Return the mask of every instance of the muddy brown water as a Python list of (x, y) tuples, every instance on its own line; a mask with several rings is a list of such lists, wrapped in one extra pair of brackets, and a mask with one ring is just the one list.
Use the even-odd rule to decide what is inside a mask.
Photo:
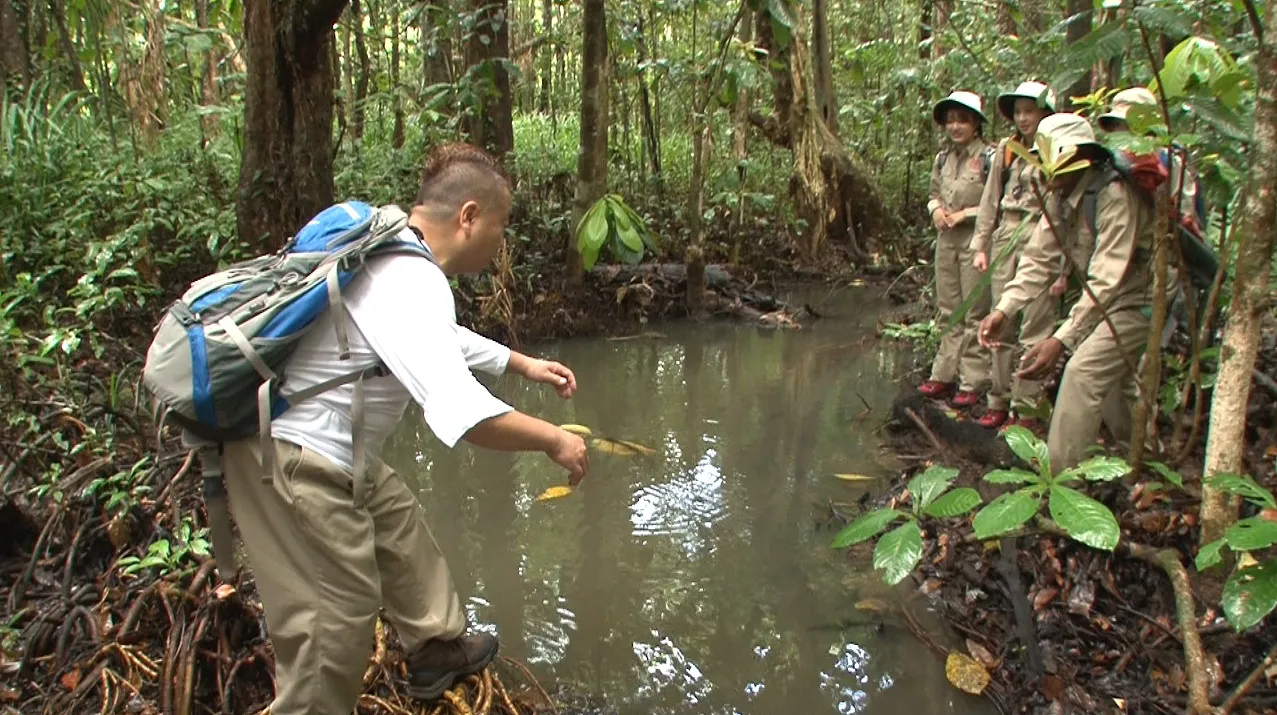
[(884, 619), (855, 607), (865, 599), (896, 600), (868, 563), (829, 548), (835, 530), (819, 525), (828, 518), (830, 502), (850, 503), (875, 484), (841, 482), (836, 472), (885, 477), (894, 467), (873, 433), (900, 388), (901, 354), (873, 342), (877, 292), (866, 289), (803, 290), (794, 297), (810, 302), (825, 316), (807, 329), (776, 331), (723, 324), (664, 325), (653, 335), (630, 340), (580, 339), (534, 345), (527, 351), (562, 361), (576, 372), (580, 389), (570, 402), (509, 376), (484, 382), (518, 408), (557, 423), (580, 423), (601, 435), (639, 442), (657, 451), (655, 457), (637, 458), (591, 451), (591, 472), (575, 494), (549, 502), (535, 500), (546, 488), (566, 483), (563, 471), (541, 454), (508, 455), (469, 448), (444, 449), (413, 410), (387, 445), (385, 459), (419, 484), (421, 499), (474, 627), (498, 633), (504, 653), (527, 663), (545, 684), (566, 683), (620, 713), (781, 715), (834, 713), (983, 715), (992, 712), (985, 701), (960, 693), (945, 682), (942, 663), (889, 616)]

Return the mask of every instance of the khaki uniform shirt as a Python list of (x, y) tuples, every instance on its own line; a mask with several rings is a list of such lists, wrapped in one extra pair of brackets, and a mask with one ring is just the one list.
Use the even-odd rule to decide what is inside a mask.
[(1099, 169), (1090, 168), (1068, 197), (1048, 195), (1049, 211), (1060, 235), (1058, 243), (1045, 218), (1039, 221), (1023, 251), (1016, 274), (1004, 291), (996, 309), (1011, 317), (1044, 291), (1055, 278), (1061, 256), (1067, 254), (1078, 273), (1083, 274), (1094, 298), (1085, 290), (1063, 324), (1054, 334), (1068, 349), (1075, 349), (1103, 320), (1103, 307), (1110, 312), (1126, 308), (1141, 308), (1151, 304), (1153, 289), (1152, 255), (1155, 210), (1122, 181), (1113, 181), (1097, 194), (1096, 235), (1092, 235), (1082, 210), (1081, 201), (1088, 184), (1101, 178)]
[(942, 162), (933, 162), (927, 211), (929, 215), (939, 207), (951, 214), (958, 214), (959, 220), (954, 227), (940, 232), (940, 239), (966, 238), (972, 228), (978, 211), (984, 184), (982, 155), (988, 145), (983, 139), (976, 137), (965, 147), (953, 147), (948, 150)]
[[(1045, 192), (1035, 168), (1016, 155), (1009, 167), (1003, 167), (1003, 159), (1009, 139), (1004, 139), (999, 142), (988, 179), (984, 185), (973, 236), (970, 245), (971, 251), (991, 253), (993, 235), (1000, 222), (1000, 215), (1015, 212), (1023, 219), (1029, 219), (1041, 209), (1034, 185)], [(1008, 175), (1004, 192), (1003, 178)]]

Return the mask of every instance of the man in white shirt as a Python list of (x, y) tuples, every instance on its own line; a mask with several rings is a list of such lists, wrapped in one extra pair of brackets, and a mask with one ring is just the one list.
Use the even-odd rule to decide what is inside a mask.
[[(326, 313), (303, 339), (287, 367), (285, 397), (331, 377), (380, 360), (391, 374), (362, 382), (362, 446), (353, 436), (355, 385), (348, 384), (292, 406), (273, 421), (274, 480), (262, 481), (260, 438), (225, 444), (224, 461), (229, 500), (265, 611), (276, 660), (276, 694), (271, 715), (350, 715), (357, 702), (372, 646), (375, 621), (382, 608), (409, 655), (409, 693), (433, 701), (456, 682), (487, 667), (498, 651), (497, 638), (487, 634), (464, 635), (467, 623), (447, 567), (410, 486), (378, 457), (384, 442), (412, 399), (422, 406), (428, 427), (449, 448), (462, 439), (478, 447), (507, 451), (542, 451), (568, 471), (569, 483), (576, 486), (589, 468), (585, 445), (579, 436), (517, 411), (492, 395), (469, 370), (500, 374), (507, 371), (553, 386), (566, 399), (577, 389), (574, 374), (561, 364), (530, 358), (458, 326), (448, 276), (484, 270), (503, 243), (511, 199), (508, 181), (498, 162), (477, 148), (459, 144), (440, 147), (429, 158), (403, 240), (424, 242), (436, 260), (400, 253), (373, 258), (343, 292), (350, 358), (341, 361), (332, 315)], [(356, 455), (364, 457), (366, 486), (362, 505), (353, 498)]]

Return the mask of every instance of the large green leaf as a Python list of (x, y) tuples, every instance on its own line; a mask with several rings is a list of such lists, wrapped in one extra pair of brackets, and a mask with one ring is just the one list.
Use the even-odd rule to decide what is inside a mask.
[(931, 502), (924, 510), (927, 515), (939, 518), (946, 518), (958, 516), (966, 513), (980, 504), (982, 500), (978, 492), (972, 488), (964, 487), (950, 491)]
[(1114, 515), (1106, 506), (1074, 489), (1055, 485), (1050, 491), (1049, 508), (1052, 517), (1073, 539), (1092, 547), (1110, 551), (1116, 547), (1120, 537), (1120, 530)]
[(881, 509), (861, 516), (839, 532), (832, 543), (833, 548), (845, 548), (864, 541), (875, 536), (894, 520), (904, 514), (897, 509)]
[(1229, 547), (1236, 551), (1251, 551), (1265, 549), (1277, 543), (1277, 523), (1257, 517), (1252, 517), (1235, 522), (1226, 532), (1226, 537)]
[(1046, 444), (1040, 440), (1029, 430), (1021, 426), (1016, 425), (1005, 429), (1004, 438), (1008, 445), (1014, 453), (1026, 462), (1035, 464), (1042, 474), (1050, 474), (1049, 456)]
[(1242, 496), (1262, 506), (1270, 508), (1277, 508), (1277, 504), (1271, 492), (1260, 486), (1249, 476), (1240, 477), (1230, 474), (1220, 474), (1204, 480), (1205, 486), (1218, 490)]
[(1226, 543), (1226, 539), (1220, 538), (1201, 547), (1195, 559), (1195, 567), (1198, 572), (1202, 572), (1219, 564), (1222, 560), (1221, 551)]
[(1181, 42), (1166, 55), (1160, 75), (1160, 83), (1157, 79), (1148, 86), (1155, 93), (1159, 91), (1169, 100), (1182, 97), (1197, 83), (1208, 85), (1236, 67), (1236, 63), (1228, 52), (1216, 43), (1202, 36), (1189, 36)]
[(976, 514), (973, 520), (973, 526), (976, 538), (985, 539), (1008, 533), (1025, 523), (1037, 513), (1040, 503), (1040, 497), (1032, 487), (1002, 494)]
[(1173, 7), (1140, 4), (1131, 10), (1131, 16), (1147, 30), (1155, 31), (1159, 34), (1165, 35), (1173, 40), (1179, 40), (1192, 34), (1193, 19), (1181, 10)]
[(994, 484), (1032, 484), (1042, 481), (1042, 477), (1037, 475), (1032, 472), (1027, 472), (1022, 469), (995, 469), (984, 476), (984, 481)]
[(1069, 86), (1072, 82), (1058, 83), (1062, 79), (1066, 80), (1070, 75), (1076, 78), (1078, 72), (1107, 61), (1124, 53), (1131, 44), (1131, 35), (1119, 21), (1101, 24), (1080, 40), (1067, 46), (1056, 64), (1060, 69), (1060, 74), (1053, 78), (1051, 86), (1063, 88)]
[(1222, 600), (1225, 615), (1237, 631), (1244, 631), (1260, 623), (1277, 605), (1277, 563), (1269, 561), (1257, 566), (1239, 570), (1233, 574), (1224, 586)]
[(1191, 111), (1226, 137), (1239, 142), (1249, 143), (1252, 139), (1248, 121), (1234, 111), (1223, 104), (1217, 98), (1195, 95), (1185, 99), (1184, 102)]
[(908, 488), (913, 497), (913, 508), (915, 513), (922, 511), (939, 495), (947, 488), (959, 473), (958, 469), (934, 465), (915, 477), (909, 482)]
[(1125, 460), (1118, 457), (1098, 456), (1080, 463), (1075, 469), (1088, 481), (1099, 482), (1106, 482), (1121, 478), (1130, 472), (1130, 466)]
[(586, 270), (591, 269), (597, 260), (600, 250), (608, 238), (609, 228), (606, 214), (601, 204), (596, 204), (583, 219), (582, 228), (578, 237), (578, 248), (582, 255)]
[(1149, 461), (1145, 463), (1159, 474), (1164, 480), (1178, 487), (1183, 487), (1183, 479), (1181, 475), (1163, 463), (1155, 461)]
[(922, 539), (920, 530), (916, 522), (910, 521), (883, 536), (878, 542), (874, 550), (873, 563), (875, 569), (881, 569), (885, 571), (883, 578), (888, 584), (893, 585), (904, 579), (917, 566), (922, 554)]

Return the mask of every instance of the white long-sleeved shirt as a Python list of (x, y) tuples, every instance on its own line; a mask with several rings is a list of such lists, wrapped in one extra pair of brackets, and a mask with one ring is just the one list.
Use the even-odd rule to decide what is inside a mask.
[[(426, 422), (434, 434), (450, 448), (477, 423), (513, 409), (490, 393), (472, 374), (471, 368), (499, 376), (506, 371), (511, 350), (456, 324), (455, 303), (448, 280), (435, 264), (420, 256), (400, 254), (371, 258), (363, 271), (342, 291), (347, 318), (350, 358), (341, 361), (331, 315), (326, 312), (302, 339), (284, 371), (283, 397), (357, 368), (384, 363), (392, 375), (364, 380), (364, 430), (369, 459), (377, 455), (412, 399), (422, 405)], [(351, 410), (355, 386), (350, 383), (294, 405), (272, 422), (272, 435), (313, 450), (351, 472), (353, 463)], [(406, 228), (401, 239), (416, 242), (416, 236)]]

